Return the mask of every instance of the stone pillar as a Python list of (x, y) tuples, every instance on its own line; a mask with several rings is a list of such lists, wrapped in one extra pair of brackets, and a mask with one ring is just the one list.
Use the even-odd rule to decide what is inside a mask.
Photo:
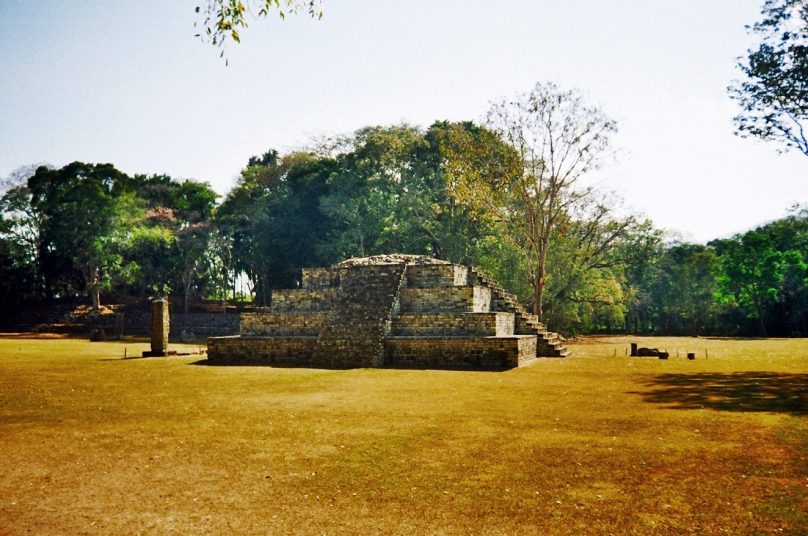
[(169, 355), (168, 348), (169, 330), (170, 326), (168, 302), (166, 299), (160, 299), (152, 302), (151, 317), (151, 351), (142, 353), (144, 357), (163, 357)]

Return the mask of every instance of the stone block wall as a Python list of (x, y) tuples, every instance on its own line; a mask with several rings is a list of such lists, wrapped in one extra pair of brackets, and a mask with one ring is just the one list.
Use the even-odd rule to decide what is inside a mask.
[(335, 300), (337, 296), (338, 289), (332, 288), (322, 288), (318, 289), (279, 289), (272, 292), (272, 311), (277, 313), (290, 312), (326, 312), (331, 310), (334, 306)]
[(310, 313), (306, 314), (294, 313), (245, 313), (241, 315), (240, 334), (248, 336), (277, 336), (281, 335), (291, 336), (295, 335), (302, 336), (317, 336), (332, 319), (332, 313)]
[(491, 294), (490, 289), (480, 286), (457, 286), (453, 287), (424, 288), (412, 287), (402, 288), (400, 296), (400, 309), (401, 313), (414, 312), (490, 312)]
[(432, 337), (428, 338), (410, 337), (389, 337), (384, 340), (385, 351), (384, 366), (407, 368), (431, 368), (481, 370), (504, 370), (516, 367), (520, 364), (534, 359), (536, 355), (536, 338), (529, 336), (513, 336), (507, 337), (467, 338), (459, 337)]
[(272, 339), (241, 336), (229, 336), (227, 337), (215, 337), (208, 339), (208, 359), (220, 364), (247, 364), (309, 366), (313, 350), (316, 343), (316, 337), (273, 337)]
[(458, 265), (448, 264), (436, 264), (434, 265), (415, 265), (407, 267), (406, 275), (405, 286), (410, 287), (416, 287), (429, 288), (442, 287), (465, 286), (469, 284), (469, 272), (467, 267)]
[(302, 271), (301, 285), (303, 289), (318, 289), (335, 287), (339, 285), (339, 276), (337, 271), (332, 268), (304, 268)]
[(392, 336), (434, 336), (438, 335), (465, 336), (505, 336), (514, 334), (514, 313), (496, 312), (498, 313), (410, 313), (401, 314), (392, 318), (391, 331)]

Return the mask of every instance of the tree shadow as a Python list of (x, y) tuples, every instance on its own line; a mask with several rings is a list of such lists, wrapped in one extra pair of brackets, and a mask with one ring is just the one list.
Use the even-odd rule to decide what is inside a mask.
[(631, 393), (641, 395), (646, 402), (666, 405), (670, 409), (699, 409), (704, 408), (722, 411), (747, 412), (764, 412), (785, 413), (793, 415), (808, 415), (808, 374), (797, 373), (753, 372), (678, 374), (661, 374), (648, 379), (643, 384), (651, 390)]

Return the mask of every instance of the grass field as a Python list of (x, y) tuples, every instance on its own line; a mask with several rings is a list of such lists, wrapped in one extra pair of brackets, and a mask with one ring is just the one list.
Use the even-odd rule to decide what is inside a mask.
[[(565, 360), (540, 360), (527, 367), (501, 373), (415, 370), (331, 370), (207, 366), (200, 356), (123, 360), (147, 348), (144, 342), (91, 343), (77, 339), (37, 338), (8, 335), (0, 337), (0, 534), (786, 534), (808, 534), (808, 340), (736, 340), (673, 338), (586, 338), (570, 346), (575, 355)], [(630, 340), (671, 351), (670, 360), (625, 357)], [(697, 352), (694, 362), (684, 359), (687, 350)], [(189, 352), (197, 347), (171, 346)]]

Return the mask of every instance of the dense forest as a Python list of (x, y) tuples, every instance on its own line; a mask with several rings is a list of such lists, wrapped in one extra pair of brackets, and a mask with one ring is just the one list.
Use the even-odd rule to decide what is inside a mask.
[[(204, 299), (271, 304), (272, 288), (296, 286), (300, 267), (329, 265), (349, 257), (394, 252), (422, 254), (481, 267), (562, 333), (621, 332), (696, 335), (808, 336), (808, 208), (795, 206), (781, 219), (737, 235), (700, 245), (673, 240), (647, 220), (622, 210), (619, 199), (575, 182), (560, 182), (577, 170), (537, 168), (520, 144), (497, 129), (495, 121), (488, 124), (437, 122), (426, 130), (406, 125), (366, 128), (300, 152), (281, 155), (273, 150), (249, 159), (232, 190), (222, 199), (205, 183), (159, 175), (126, 175), (110, 164), (73, 163), (58, 169), (43, 165), (20, 169), (4, 181), (0, 203), (0, 299), (4, 307), (80, 298), (93, 307), (169, 295), (179, 308)], [(604, 122), (596, 126), (601, 133), (610, 126)]]

